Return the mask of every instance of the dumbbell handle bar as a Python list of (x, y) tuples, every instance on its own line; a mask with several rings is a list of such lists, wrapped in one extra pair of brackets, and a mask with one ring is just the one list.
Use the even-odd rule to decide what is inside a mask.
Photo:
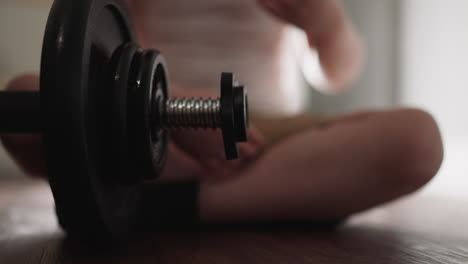
[(0, 93), (0, 134), (27, 134), (40, 133), (42, 129), (41, 126), (40, 95), (38, 91), (36, 91), (5, 91)]
[[(36, 91), (5, 91), (0, 93), (0, 134), (24, 134), (41, 133), (41, 127), (40, 93)], [(167, 102), (166, 125), (170, 127), (213, 128), (217, 128), (221, 126), (219, 114), (220, 110), (219, 100), (205, 99), (196, 100), (183, 98), (171, 100)], [(195, 107), (190, 107), (191, 104)]]

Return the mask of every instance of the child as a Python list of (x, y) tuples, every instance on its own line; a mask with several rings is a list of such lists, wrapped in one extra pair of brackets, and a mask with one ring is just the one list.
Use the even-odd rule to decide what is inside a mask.
[[(324, 90), (339, 91), (349, 86), (360, 71), (364, 54), (360, 38), (337, 0), (207, 0), (193, 1), (171, 0), (128, 0), (140, 37), (145, 47), (157, 48), (163, 52), (171, 72), (172, 94), (186, 97), (216, 94), (219, 88), (217, 78), (222, 70), (235, 72), (239, 80), (248, 86), (250, 105), (254, 115), (250, 131), (250, 142), (240, 146), (241, 159), (232, 163), (224, 160), (222, 143), (219, 132), (191, 132), (173, 131), (167, 164), (158, 183), (163, 186), (169, 182), (198, 181), (198, 190), (187, 201), (196, 201), (199, 219), (204, 223), (272, 221), (337, 221), (357, 212), (364, 210), (413, 192), (429, 181), (439, 169), (442, 159), (442, 145), (438, 127), (430, 115), (419, 110), (409, 109), (367, 112), (332, 118), (317, 118), (307, 114), (300, 114), (304, 109), (300, 96), (300, 87), (286, 76), (288, 62), (285, 54), (286, 24), (295, 25), (306, 33), (310, 46), (317, 49), (327, 80)], [(5, 146), (26, 172), (37, 175), (46, 175), (37, 138), (26, 136), (9, 136), (3, 138)], [(10, 83), (9, 89), (38, 89), (38, 78), (33, 76), (23, 76)]]

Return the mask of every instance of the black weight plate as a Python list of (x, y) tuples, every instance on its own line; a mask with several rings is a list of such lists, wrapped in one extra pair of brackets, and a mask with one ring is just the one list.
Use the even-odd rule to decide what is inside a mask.
[(143, 50), (135, 43), (124, 43), (113, 55), (110, 65), (111, 78), (110, 83), (100, 98), (101, 105), (110, 99), (112, 104), (101, 107), (102, 117), (100, 122), (103, 140), (108, 144), (104, 147), (108, 152), (107, 156), (109, 168), (115, 170), (114, 179), (119, 180), (123, 183), (131, 184), (144, 180), (152, 180), (159, 176), (158, 172), (162, 170), (164, 164), (168, 138), (168, 130), (162, 127), (159, 118), (162, 110), (161, 108), (168, 99), (168, 86), (166, 68), (163, 56), (157, 50)]
[(136, 229), (145, 229), (139, 222), (141, 213), (149, 218), (157, 216), (147, 212), (152, 200), (151, 187), (144, 184), (122, 185), (113, 178), (113, 170), (108, 166), (113, 164), (109, 159), (108, 151), (103, 142), (106, 136), (112, 136), (113, 131), (105, 130), (102, 124), (107, 101), (103, 97), (103, 91), (109, 83), (109, 66), (112, 55), (123, 43), (136, 41), (130, 22), (128, 12), (122, 0), (55, 0), (47, 24), (43, 48), (41, 70), (41, 108), (43, 121), (43, 138), (45, 142), (49, 180), (56, 204), (56, 210), (60, 223), (72, 238), (90, 241), (103, 238), (112, 239), (122, 237)]
[(241, 86), (236, 86), (238, 87), (234, 87), (233, 95), (234, 107), (234, 116), (236, 132), (236, 138), (238, 142), (248, 142), (248, 121), (249, 123), (248, 116), (248, 100), (246, 92), (245, 87)]
[(226, 157), (229, 160), (237, 159), (238, 157), (237, 138), (235, 126), (234, 113), (234, 86), (236, 82), (234, 75), (231, 73), (222, 73), (221, 78), (221, 97), (220, 101), (221, 105), (222, 131), (223, 135), (223, 139)]
[(154, 172), (159, 172), (162, 168), (165, 162), (165, 156), (167, 145), (167, 130), (162, 127), (159, 119), (162, 105), (168, 100), (167, 77), (165, 63), (161, 54), (155, 50), (140, 50), (135, 54), (132, 64), (127, 98), (128, 120), (128, 136), (129, 149), (128, 156), (126, 160), (129, 164), (130, 172), (132, 177), (137, 180), (148, 180), (155, 179), (158, 175)]

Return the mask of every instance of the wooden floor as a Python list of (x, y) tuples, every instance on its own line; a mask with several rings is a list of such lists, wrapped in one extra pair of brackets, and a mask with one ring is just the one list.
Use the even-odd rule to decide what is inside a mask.
[(355, 217), (337, 230), (330, 232), (320, 232), (290, 227), (273, 230), (229, 230), (206, 232), (178, 233), (156, 233), (146, 240), (130, 245), (128, 249), (115, 251), (82, 252), (67, 243), (64, 235), (57, 226), (53, 210), (53, 202), (46, 184), (38, 182), (16, 183), (0, 183), (0, 264), (17, 263), (205, 263), (358, 263), (362, 264), (369, 263), (468, 263), (468, 201), (452, 201), (417, 197), (409, 198)]

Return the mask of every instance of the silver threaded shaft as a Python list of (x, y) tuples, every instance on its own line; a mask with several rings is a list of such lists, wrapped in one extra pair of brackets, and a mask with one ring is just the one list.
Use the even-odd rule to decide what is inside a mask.
[(174, 128), (208, 129), (209, 128), (213, 129), (220, 128), (221, 124), (221, 108), (219, 99), (203, 98), (198, 99), (192, 98), (174, 98), (166, 101), (165, 110), (165, 116), (164, 120), (167, 127)]

